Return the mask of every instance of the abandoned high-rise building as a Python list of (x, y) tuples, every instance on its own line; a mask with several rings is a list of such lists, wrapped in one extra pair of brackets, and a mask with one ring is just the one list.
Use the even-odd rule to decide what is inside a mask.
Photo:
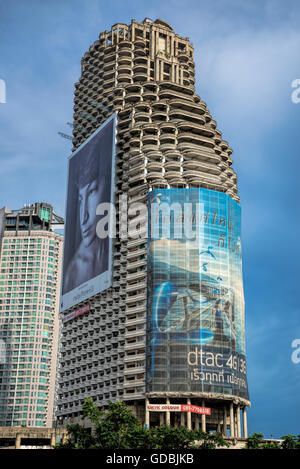
[(172, 244), (163, 239), (156, 239), (152, 248), (144, 238), (124, 239), (117, 234), (113, 250), (111, 287), (65, 310), (62, 329), (57, 417), (75, 420), (80, 417), (83, 401), (90, 396), (103, 408), (111, 401), (124, 401), (147, 426), (164, 423), (220, 431), (236, 436), (247, 435), (246, 408), (249, 404), (245, 359), (243, 288), (241, 272), (239, 205), (236, 174), (232, 168), (231, 148), (223, 138), (205, 103), (195, 91), (194, 51), (189, 39), (179, 36), (165, 21), (145, 19), (141, 24), (133, 19), (130, 25), (116, 24), (108, 31), (103, 32), (82, 58), (82, 72), (79, 81), (75, 84), (73, 146), (73, 153), (112, 115), (116, 114), (116, 145), (114, 196), (117, 209), (121, 195), (126, 196), (128, 204), (143, 203), (161, 196), (168, 201), (184, 197), (187, 202), (196, 197), (205, 207), (199, 221), (204, 224), (205, 245), (187, 256), (187, 243)]

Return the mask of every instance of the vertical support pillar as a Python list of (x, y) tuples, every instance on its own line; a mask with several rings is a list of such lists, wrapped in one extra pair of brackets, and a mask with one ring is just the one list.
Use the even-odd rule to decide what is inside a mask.
[(150, 37), (151, 51), (150, 53), (151, 59), (154, 59), (155, 51), (155, 29), (154, 31), (152, 27), (150, 30)]
[(217, 424), (217, 433), (220, 434), (221, 432), (221, 425), (219, 421)]
[(111, 28), (111, 40), (113, 46), (114, 44), (114, 28)]
[(225, 404), (224, 406), (223, 423), (223, 436), (227, 436), (227, 408)]
[(159, 60), (157, 57), (155, 60), (155, 81), (159, 81)]
[(16, 435), (15, 442), (15, 449), (20, 449), (21, 445), (21, 436), (18, 432)]
[(199, 415), (195, 415), (195, 429), (198, 430), (199, 430), (200, 426)]
[(150, 81), (150, 58), (148, 55), (147, 60), (147, 80)]
[[(166, 425), (169, 426), (170, 426), (170, 411), (166, 411)], [(168, 405), (170, 405), (170, 400), (171, 399), (167, 398), (166, 403)]]
[[(190, 431), (192, 429), (191, 418), (191, 412), (188, 412), (187, 415), (187, 427)], [(187, 404), (190, 405), (191, 405), (191, 400), (189, 397), (187, 400)]]
[(233, 438), (235, 436), (234, 431), (234, 413), (233, 402), (231, 402), (230, 405), (230, 436)]
[[(207, 415), (203, 414), (201, 416), (201, 428), (203, 432), (206, 432), (206, 416)], [(205, 407), (205, 402), (203, 399), (202, 403), (202, 407)]]
[(162, 59), (160, 62), (160, 81), (163, 81), (164, 79), (164, 62)]
[(240, 438), (241, 438), (241, 426), (240, 409), (240, 405), (237, 405), (237, 437)]
[(171, 66), (171, 81), (173, 82), (177, 80), (175, 80), (175, 76), (174, 69), (175, 71), (174, 63), (172, 63)]
[(160, 412), (160, 417), (159, 415), (160, 419), (160, 426), (164, 425), (165, 424), (164, 413), (165, 412)]
[(170, 41), (171, 39), (171, 57), (174, 57), (174, 37), (172, 34)]
[(246, 407), (244, 407), (243, 410), (243, 426), (244, 438), (248, 438), (247, 423), (247, 418)]
[(50, 444), (51, 448), (54, 448), (56, 443), (56, 438), (55, 431), (52, 431), (51, 434)]
[(148, 430), (150, 427), (150, 414), (148, 409), (147, 408), (149, 403), (149, 399), (147, 397), (145, 400), (145, 426)]
[(185, 425), (185, 416), (184, 412), (181, 412), (180, 420), (180, 424), (183, 428)]

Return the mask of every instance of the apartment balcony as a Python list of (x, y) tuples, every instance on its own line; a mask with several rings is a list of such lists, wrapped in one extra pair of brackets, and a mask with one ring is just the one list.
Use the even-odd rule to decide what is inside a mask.
[(147, 282), (144, 280), (142, 281), (130, 284), (127, 284), (126, 290), (127, 292), (138, 291), (142, 289), (146, 289), (147, 285)]
[(143, 312), (146, 311), (146, 303), (139, 305), (134, 305), (131, 307), (127, 307), (126, 310), (126, 315), (130, 314)]
[[(148, 254), (147, 253), (147, 248), (145, 247), (141, 248), (139, 248), (135, 250), (131, 251), (129, 249), (127, 253), (127, 258), (128, 260), (133, 259), (136, 257), (144, 255)], [(132, 268), (133, 263), (129, 266)], [(145, 244), (145, 241), (144, 242)]]
[(184, 161), (182, 165), (183, 169), (183, 174), (185, 175), (187, 170), (193, 170), (218, 175), (220, 175), (221, 171), (219, 167), (215, 165), (198, 161), (195, 161), (191, 160), (189, 161)]
[(144, 324), (146, 321), (146, 316), (144, 315), (141, 317), (139, 317), (139, 316), (132, 319), (127, 319), (126, 322), (126, 327), (129, 326)]
[(129, 339), (134, 338), (143, 337), (145, 338), (146, 331), (145, 328), (142, 328), (142, 329), (131, 331), (126, 331), (125, 334), (125, 339)]
[(134, 342), (136, 343), (125, 344), (124, 346), (124, 350), (127, 351), (131, 351), (143, 348), (145, 348), (145, 342)]
[(135, 366), (137, 367), (129, 368), (125, 369), (124, 371), (124, 375), (127, 376), (134, 375), (147, 372), (146, 371), (146, 367), (144, 366)]

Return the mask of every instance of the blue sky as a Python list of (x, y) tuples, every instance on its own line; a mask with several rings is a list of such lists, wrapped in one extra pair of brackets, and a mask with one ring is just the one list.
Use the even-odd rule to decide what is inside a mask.
[(300, 104), (291, 103), (292, 81), (300, 76), (300, 3), (296, 0), (252, 0), (248, 2), (241, 0), (197, 0), (139, 1), (117, 0), (110, 2), (99, 0), (12, 0), (0, 3), (0, 79), (5, 80), (7, 89), (6, 104), (0, 104), (0, 205), (18, 209), (26, 203), (44, 200), (53, 204), (57, 213), (64, 215), (67, 158), (71, 150), (71, 142), (59, 136), (58, 132), (71, 133), (67, 123), (72, 121), (74, 83), (80, 77), (80, 58), (101, 32), (117, 22), (129, 23), (132, 18), (141, 21), (146, 17), (162, 19), (170, 23), (178, 34), (189, 37), (195, 48), (196, 76), (196, 91), (207, 104), (223, 135), (233, 149), (234, 168), (237, 172), (243, 217), (243, 262), (246, 308), (246, 336), (249, 385), (252, 407), (248, 414), (249, 432), (259, 431), (267, 435), (279, 436), (289, 433), (300, 434), (300, 365), (291, 362), (291, 342), (300, 336), (299, 276), (300, 252), (298, 243), (300, 234), (299, 193)]

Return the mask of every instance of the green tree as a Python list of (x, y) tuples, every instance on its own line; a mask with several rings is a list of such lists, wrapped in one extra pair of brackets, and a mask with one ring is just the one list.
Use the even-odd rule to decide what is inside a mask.
[(87, 429), (82, 426), (78, 424), (67, 425), (68, 436), (68, 440), (64, 443), (60, 443), (55, 446), (55, 449), (89, 449), (94, 447), (96, 442), (89, 429)]
[(261, 447), (262, 441), (264, 437), (263, 434), (259, 433), (254, 433), (253, 435), (248, 437), (247, 439), (246, 446), (247, 449), (260, 449)]
[(66, 443), (57, 445), (57, 449), (89, 449), (93, 448), (112, 449), (163, 449), (180, 450), (196, 448), (203, 449), (214, 449), (221, 446), (229, 446), (220, 435), (205, 433), (199, 430), (189, 430), (185, 427), (176, 428), (167, 426), (159, 426), (146, 430), (141, 423), (127, 406), (120, 402), (110, 403), (107, 411), (99, 410), (90, 397), (85, 402), (83, 406), (83, 418), (87, 416), (94, 426), (94, 431), (92, 436), (89, 431), (79, 424), (67, 426), (69, 437)]
[(147, 432), (143, 427), (140, 421), (135, 417), (130, 408), (129, 408), (120, 402), (110, 403), (107, 412), (101, 412), (95, 409), (92, 402), (88, 401), (84, 407), (83, 405), (83, 415), (89, 417), (95, 426), (96, 448), (115, 449), (145, 448), (147, 437)]
[(255, 433), (251, 436), (247, 438), (246, 449), (300, 449), (300, 435), (296, 436), (292, 435), (286, 435), (280, 438), (283, 441), (275, 441), (263, 442), (264, 435), (260, 433)]
[(284, 435), (286, 436), (282, 436), (282, 440), (281, 447), (283, 449), (300, 449), (300, 435), (296, 436), (290, 435)]

